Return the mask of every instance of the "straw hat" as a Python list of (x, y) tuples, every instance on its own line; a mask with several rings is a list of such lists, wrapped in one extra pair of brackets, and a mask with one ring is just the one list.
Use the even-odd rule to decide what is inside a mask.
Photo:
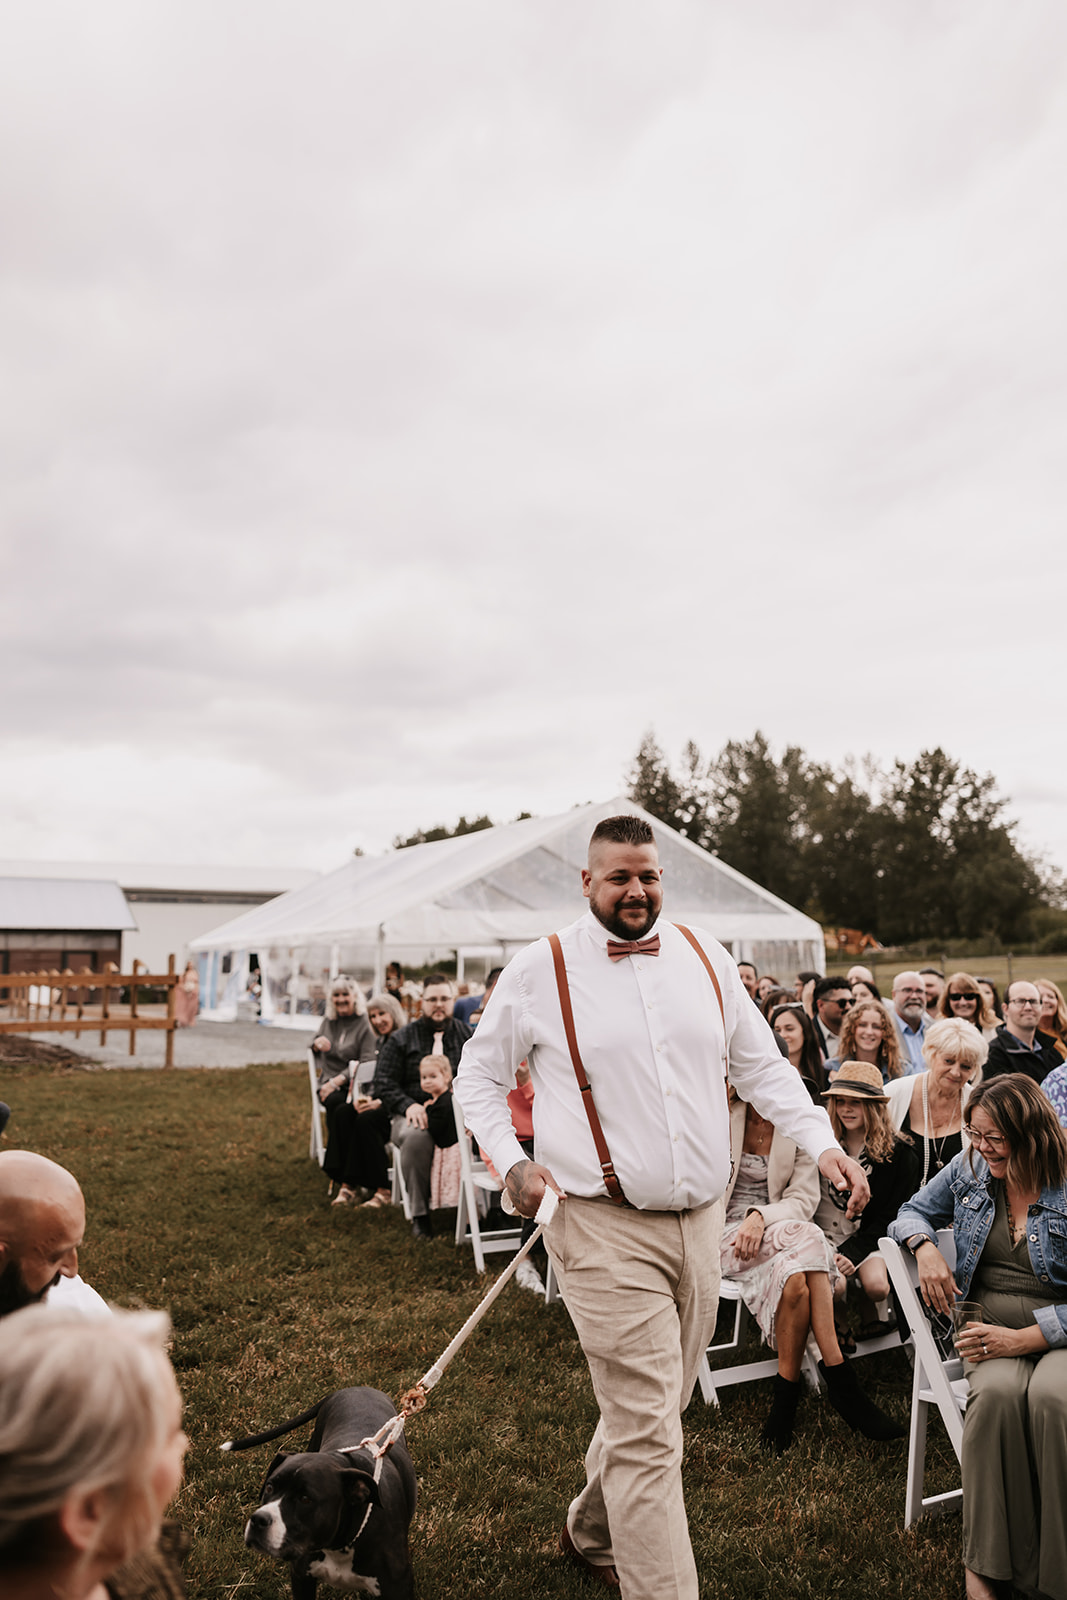
[(881, 1070), (875, 1065), (854, 1061), (846, 1061), (840, 1065), (838, 1072), (827, 1090), (823, 1092), (823, 1097), (836, 1096), (888, 1103), (889, 1097), (885, 1094)]

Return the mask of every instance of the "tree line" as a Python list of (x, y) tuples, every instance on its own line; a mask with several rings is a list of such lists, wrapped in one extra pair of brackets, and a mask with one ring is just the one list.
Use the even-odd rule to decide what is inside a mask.
[(1055, 912), (1034, 916), (1062, 899), (1061, 881), (1021, 848), (992, 774), (980, 775), (937, 748), (884, 768), (870, 756), (835, 767), (811, 760), (800, 747), (789, 745), (777, 756), (758, 730), (749, 740), (727, 742), (718, 753), (706, 758), (692, 741), (685, 746), (679, 765), (672, 767), (650, 731), (644, 736), (627, 775), (628, 794), (642, 807), (758, 883), (828, 926), (846, 926), (872, 933), (884, 944), (993, 940), (1006, 944), (1025, 942), (1062, 921)]

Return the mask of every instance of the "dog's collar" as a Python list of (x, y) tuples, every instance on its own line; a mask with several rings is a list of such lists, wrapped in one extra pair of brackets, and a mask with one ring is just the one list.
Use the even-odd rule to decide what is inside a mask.
[[(353, 1551), (356, 1544), (364, 1532), (373, 1507), (373, 1502), (368, 1501), (364, 1514), (353, 1540), (349, 1543), (339, 1547), (344, 1552)], [(364, 1440), (352, 1446), (338, 1448), (332, 1452), (348, 1456), (361, 1451), (372, 1453), (373, 1447), (371, 1442)], [(380, 1480), (382, 1465), (382, 1458), (379, 1454), (374, 1461), (373, 1477), (376, 1483)]]

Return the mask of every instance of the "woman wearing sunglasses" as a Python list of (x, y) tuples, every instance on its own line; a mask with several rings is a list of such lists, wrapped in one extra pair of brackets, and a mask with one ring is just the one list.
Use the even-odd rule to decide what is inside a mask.
[(979, 1030), (987, 1043), (994, 1037), (998, 1023), (998, 1019), (987, 996), (981, 990), (977, 979), (964, 972), (956, 972), (949, 977), (938, 1007), (938, 1015), (945, 1019), (955, 1019), (971, 1023)]
[[(965, 1110), (970, 1146), (906, 1203), (888, 1232), (915, 1255), (922, 1298), (931, 1311), (947, 1317), (957, 1298), (981, 1303), (982, 1319), (968, 1324), (956, 1341), (971, 1385), (962, 1434), (963, 1548), (967, 1596), (972, 1600), (992, 1600), (1006, 1586), (1067, 1600), (1067, 1371), (1067, 1139), (1045, 1095), (1027, 1075), (1008, 1073), (976, 1087)], [(936, 1245), (936, 1230), (952, 1224), (957, 1265), (953, 1275)]]

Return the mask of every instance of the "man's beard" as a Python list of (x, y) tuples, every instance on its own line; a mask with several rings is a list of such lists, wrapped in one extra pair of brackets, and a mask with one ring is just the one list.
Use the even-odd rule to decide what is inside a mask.
[[(590, 907), (597, 920), (619, 940), (630, 941), (644, 938), (656, 922), (659, 914), (659, 908), (645, 902), (646, 919), (636, 927), (622, 919), (619, 913), (626, 908), (625, 904), (617, 906), (611, 913), (606, 913), (596, 900), (591, 898)], [(632, 904), (632, 909), (637, 909), (636, 904)]]
[(0, 1318), (42, 1300), (49, 1288), (53, 1286), (54, 1280), (36, 1292), (30, 1290), (23, 1275), (20, 1264), (17, 1260), (11, 1260), (0, 1274)]

